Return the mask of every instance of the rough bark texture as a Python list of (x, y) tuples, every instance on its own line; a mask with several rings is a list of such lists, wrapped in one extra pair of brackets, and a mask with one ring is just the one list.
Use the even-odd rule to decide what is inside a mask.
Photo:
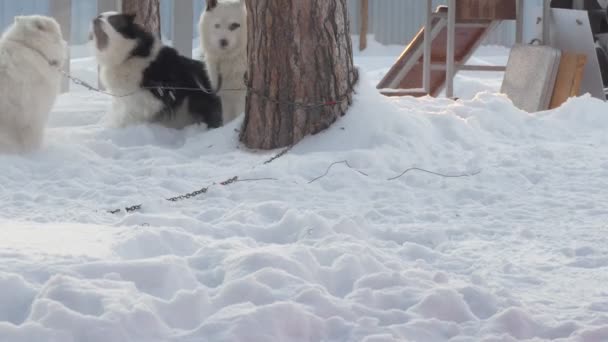
[(136, 22), (144, 26), (148, 31), (156, 33), (160, 38), (161, 24), (159, 0), (122, 0), (122, 13), (136, 14)]
[[(257, 149), (270, 149), (288, 146), (297, 142), (307, 135), (317, 133), (327, 128), (346, 112), (352, 101), (353, 88), (359, 76), (353, 64), (352, 43), (350, 35), (346, 0), (247, 0), (248, 22), (248, 60), (249, 66), (247, 85), (250, 89), (247, 98), (245, 122), (241, 134), (241, 140), (247, 147)], [(300, 105), (302, 103), (319, 106), (308, 107)], [(339, 101), (334, 105), (327, 105), (334, 101)]]

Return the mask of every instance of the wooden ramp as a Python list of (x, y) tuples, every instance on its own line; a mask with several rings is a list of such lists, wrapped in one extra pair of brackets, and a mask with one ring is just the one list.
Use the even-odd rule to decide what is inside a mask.
[[(381, 93), (388, 96), (423, 96), (428, 94), (423, 87), (424, 26), (418, 33), (386, 75), (377, 86)], [(455, 33), (455, 48), (454, 52), (456, 70), (468, 70), (464, 65), (490, 32), (504, 19), (515, 19), (515, 6), (506, 15), (504, 10), (501, 18), (494, 17), (490, 19), (471, 19), (474, 15), (457, 10), (457, 15)], [(431, 27), (431, 35), (432, 39), (431, 50), (430, 96), (438, 96), (444, 88), (446, 83), (447, 29), (447, 7), (441, 6), (432, 14)], [(493, 70), (498, 71), (505, 69), (501, 67), (488, 67), (487, 70)], [(484, 69), (480, 67), (476, 70)]]

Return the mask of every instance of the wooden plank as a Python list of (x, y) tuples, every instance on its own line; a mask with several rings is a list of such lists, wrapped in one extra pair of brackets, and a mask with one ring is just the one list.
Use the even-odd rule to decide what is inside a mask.
[[(422, 74), (422, 57), (408, 70), (404, 70), (407, 65), (407, 61), (417, 56), (414, 51), (422, 49), (422, 34), (419, 34), (404, 52), (397, 62), (389, 71), (383, 80), (379, 83), (378, 88), (396, 88), (405, 89), (421, 87), (423, 79)], [(470, 56), (475, 50), (484, 37), (486, 32), (492, 29), (493, 25), (489, 23), (485, 29), (456, 27), (455, 60), (457, 64), (464, 65)], [(433, 64), (440, 64), (445, 65), (447, 52), (446, 48), (447, 42), (447, 29), (444, 27), (433, 41), (431, 59)], [(436, 96), (440, 93), (444, 86), (446, 78), (446, 73), (438, 70), (431, 70), (431, 91), (430, 95)]]
[[(407, 95), (418, 96), (426, 95), (419, 91), (424, 84), (423, 69), (423, 52), (424, 29), (423, 27), (409, 44), (395, 63), (377, 86), (385, 96), (403, 96)], [(457, 65), (464, 65), (488, 34), (498, 25), (499, 21), (492, 21), (481, 19), (470, 19), (464, 24), (457, 21), (455, 31), (455, 61)], [(447, 8), (443, 6), (434, 13), (431, 26), (434, 32), (431, 47), (431, 63), (445, 65), (447, 56), (447, 33), (446, 20), (441, 15), (447, 12)], [(429, 84), (431, 96), (438, 96), (445, 86), (446, 80), (446, 73), (443, 68), (431, 68)], [(388, 89), (400, 89), (396, 92), (388, 91)], [(413, 92), (407, 89), (416, 89)]]
[(367, 48), (367, 41), (369, 13), (369, 0), (361, 0), (360, 15), (361, 25), (360, 29), (360, 33), (359, 50), (362, 51)]
[(586, 55), (567, 52), (563, 52), (559, 67), (557, 78), (550, 105), (550, 109), (556, 108), (562, 105), (568, 98), (579, 95), (585, 67), (587, 60)]
[(581, 93), (582, 82), (584, 77), (584, 73), (586, 66), (587, 60), (587, 56), (583, 54), (579, 55), (578, 54), (577, 65), (577, 69), (573, 83), (573, 85), (571, 91), (571, 97), (579, 96)]
[[(64, 39), (68, 44), (66, 54), (67, 57), (63, 68), (66, 72), (70, 73), (70, 52), (71, 28), (72, 4), (72, 0), (50, 0), (50, 14), (57, 20), (60, 25)], [(70, 81), (66, 77), (62, 77), (62, 92), (65, 93), (69, 91)]]
[(173, 47), (177, 49), (181, 54), (188, 57), (192, 57), (193, 43), (194, 5), (193, 0), (173, 0), (173, 22), (172, 35)]
[(517, 17), (517, 7), (516, 0), (457, 0), (457, 19), (460, 20), (478, 19), (495, 20), (515, 20)]

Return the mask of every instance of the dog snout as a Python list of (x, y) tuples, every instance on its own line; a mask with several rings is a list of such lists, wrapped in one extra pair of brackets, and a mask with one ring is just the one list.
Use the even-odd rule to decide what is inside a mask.
[(229, 43), (227, 39), (222, 39), (221, 38), (220, 43), (221, 48), (225, 48), (228, 47)]

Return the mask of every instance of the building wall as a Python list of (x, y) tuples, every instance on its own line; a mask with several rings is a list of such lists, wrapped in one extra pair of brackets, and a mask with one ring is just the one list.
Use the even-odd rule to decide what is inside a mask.
[[(369, 0), (370, 8), (369, 33), (375, 35), (375, 39), (384, 44), (392, 44), (405, 45), (412, 39), (424, 24), (424, 14), (426, 2), (422, 0)], [(508, 21), (500, 24), (496, 30), (488, 36), (484, 44), (490, 44), (510, 46), (515, 42), (515, 21)], [(526, 18), (525, 37), (530, 37), (534, 35), (533, 28), (534, 18), (539, 12), (543, 0), (524, 0)], [(358, 34), (360, 25), (360, 0), (349, 0), (351, 23), (351, 30), (353, 34)], [(447, 4), (447, 0), (433, 0), (433, 8)]]
[[(370, 8), (369, 28), (371, 33), (375, 34), (376, 40), (384, 44), (394, 44), (403, 45), (407, 44), (423, 25), (425, 0), (369, 0)], [(12, 23), (14, 15), (25, 14), (48, 14), (50, 0), (0, 0), (0, 31)], [(97, 0), (72, 0), (72, 25), (73, 29), (71, 43), (82, 44), (86, 42), (91, 18), (96, 14)], [(509, 46), (514, 43), (514, 22), (504, 22), (488, 39), (485, 44), (496, 44)], [(163, 36), (166, 38), (170, 37), (173, 18), (171, 14), (172, 0), (161, 0), (162, 26)], [(360, 0), (348, 0), (351, 20), (351, 32), (358, 35), (360, 19)], [(195, 1), (194, 21), (193, 34), (197, 35), (196, 23), (204, 7), (204, 1)], [(539, 7), (542, 0), (525, 0), (526, 9)], [(433, 7), (444, 4), (447, 0), (433, 0)]]

